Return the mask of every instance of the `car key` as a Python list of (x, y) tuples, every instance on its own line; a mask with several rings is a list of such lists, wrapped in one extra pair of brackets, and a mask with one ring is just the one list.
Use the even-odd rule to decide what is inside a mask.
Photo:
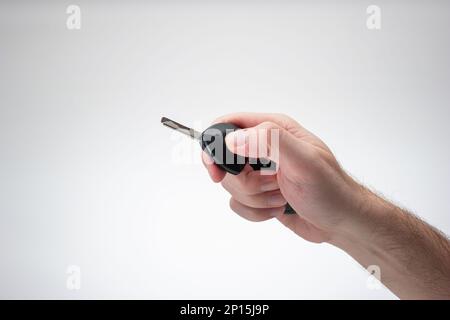
[[(215, 164), (225, 171), (234, 175), (238, 175), (244, 168), (247, 163), (255, 170), (270, 170), (277, 166), (273, 161), (263, 159), (249, 159), (233, 153), (228, 149), (225, 143), (225, 136), (229, 133), (236, 130), (242, 129), (230, 123), (220, 123), (214, 124), (201, 133), (165, 117), (161, 117), (161, 123), (164, 125), (186, 135), (195, 140), (199, 141), (202, 148), (213, 160)], [(294, 214), (296, 213), (292, 207), (287, 203), (284, 214)], [(220, 146), (217, 144), (221, 142)]]

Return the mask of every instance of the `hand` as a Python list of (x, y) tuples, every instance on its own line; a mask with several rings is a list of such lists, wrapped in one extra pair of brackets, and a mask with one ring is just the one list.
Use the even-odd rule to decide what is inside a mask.
[[(234, 153), (253, 158), (265, 156), (279, 164), (275, 175), (262, 175), (260, 171), (253, 171), (249, 165), (237, 176), (227, 174), (214, 165), (207, 155), (203, 153), (203, 160), (213, 181), (220, 182), (231, 195), (230, 205), (233, 210), (243, 217), (253, 221), (262, 221), (275, 217), (294, 232), (305, 239), (314, 242), (327, 242), (347, 252), (366, 268), (375, 264), (381, 271), (381, 281), (401, 298), (416, 298), (450, 299), (450, 242), (445, 235), (408, 212), (379, 197), (354, 181), (342, 170), (329, 148), (317, 137), (287, 116), (276, 114), (237, 113), (218, 118), (215, 122), (229, 122), (246, 129), (239, 130), (226, 136), (227, 147)], [(296, 215), (283, 214), (286, 201), (296, 210)], [(265, 149), (250, 147), (257, 140), (267, 142)], [(272, 130), (276, 130), (279, 135), (278, 144), (270, 139)]]
[[(292, 119), (284, 115), (275, 114), (238, 113), (219, 118), (214, 123), (225, 122), (232, 123), (244, 129), (227, 135), (226, 142), (229, 149), (236, 154), (256, 158), (264, 151), (268, 157), (279, 165), (278, 170), (274, 175), (262, 175), (260, 171), (253, 171), (249, 165), (238, 175), (227, 174), (215, 165), (206, 153), (203, 153), (203, 161), (213, 181), (218, 182), (231, 194), (230, 207), (241, 216), (252, 221), (262, 221), (275, 217), (286, 226), (305, 239), (314, 242), (330, 241), (348, 216), (359, 203), (358, 192), (360, 188), (340, 167), (331, 151), (321, 140)], [(274, 156), (270, 139), (272, 130), (279, 130), (279, 156)], [(248, 142), (266, 138), (268, 150), (252, 150)], [(295, 209), (297, 215), (283, 215), (284, 207), (287, 202)]]

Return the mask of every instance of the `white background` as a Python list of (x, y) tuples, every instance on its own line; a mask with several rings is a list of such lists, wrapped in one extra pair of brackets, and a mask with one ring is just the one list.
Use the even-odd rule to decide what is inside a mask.
[[(200, 149), (191, 141), (175, 135), (159, 123), (161, 115), (201, 129), (222, 114), (236, 111), (281, 112), (290, 115), (319, 136), (331, 147), (341, 164), (358, 180), (410, 210), (449, 235), (450, 231), (449, 105), (450, 4), (443, 1), (315, 1), (305, 2), (283, 1), (194, 1), (190, 2), (100, 1), (1, 1), (0, 12), (0, 298), (146, 298), (375, 299), (396, 297), (385, 289), (371, 290), (366, 285), (368, 273), (345, 253), (329, 245), (307, 243), (275, 221), (254, 224), (243, 220), (229, 210), (227, 193), (211, 181), (199, 161)], [(366, 28), (366, 7), (376, 3), (382, 10), (382, 30), (372, 32)], [(66, 7), (72, 3), (81, 6), (82, 30), (70, 31), (66, 29)], [(66, 289), (68, 265), (81, 267), (81, 290)], [(175, 161), (183, 147), (189, 149), (188, 161)]]

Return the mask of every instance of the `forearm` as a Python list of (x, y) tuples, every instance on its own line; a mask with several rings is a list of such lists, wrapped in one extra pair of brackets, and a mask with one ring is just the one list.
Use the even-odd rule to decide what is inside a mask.
[(350, 218), (339, 230), (330, 242), (345, 251), (366, 268), (371, 265), (379, 266), (382, 283), (399, 297), (403, 299), (450, 299), (450, 241), (437, 230), (409, 213), (384, 200), (367, 190), (361, 188), (362, 202), (358, 206), (357, 212), (352, 213)]

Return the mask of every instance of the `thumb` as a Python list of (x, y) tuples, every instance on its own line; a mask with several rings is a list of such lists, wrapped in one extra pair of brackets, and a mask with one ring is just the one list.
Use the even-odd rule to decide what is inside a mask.
[(298, 143), (295, 138), (287, 130), (272, 122), (263, 122), (253, 127), (237, 130), (226, 135), (225, 140), (227, 146), (230, 151), (241, 156), (252, 158), (268, 159), (277, 163), (280, 163), (280, 153), (289, 153), (289, 149), (293, 148)]

